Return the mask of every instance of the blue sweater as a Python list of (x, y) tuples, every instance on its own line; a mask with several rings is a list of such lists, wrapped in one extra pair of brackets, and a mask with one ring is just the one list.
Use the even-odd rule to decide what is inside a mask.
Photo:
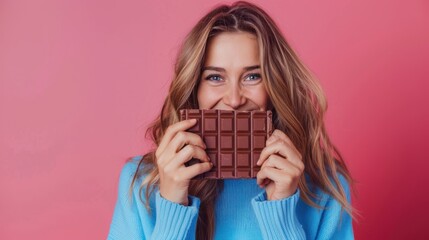
[[(235, 180), (225, 179), (224, 188), (218, 197), (215, 206), (215, 232), (214, 239), (244, 239), (248, 240), (255, 239), (264, 239), (268, 240), (285, 239), (353, 239), (352, 221), (350, 215), (341, 210), (341, 205), (330, 196), (317, 189), (316, 193), (322, 198), (315, 202), (328, 209), (319, 209), (309, 206), (301, 199), (299, 190), (293, 195), (285, 199), (269, 201), (265, 198), (267, 193), (256, 184), (256, 179), (239, 179)], [(141, 156), (137, 156), (125, 164), (120, 174), (118, 195), (109, 232), (108, 239), (126, 240), (137, 239), (195, 239), (196, 227), (200, 203), (200, 199), (194, 196), (189, 196), (190, 205), (186, 206), (175, 203), (161, 197), (157, 188), (149, 199), (152, 215), (148, 213), (144, 205), (139, 198), (138, 190), (143, 178), (139, 179), (134, 185), (132, 198), (128, 198), (129, 187)], [(340, 174), (340, 179), (350, 202), (350, 193), (348, 183)], [(145, 187), (142, 192), (142, 199), (144, 199)]]

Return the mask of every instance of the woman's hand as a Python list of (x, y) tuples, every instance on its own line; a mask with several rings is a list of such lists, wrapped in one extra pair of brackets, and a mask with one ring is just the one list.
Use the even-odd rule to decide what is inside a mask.
[[(199, 135), (184, 131), (196, 124), (196, 119), (189, 119), (173, 124), (168, 127), (155, 153), (160, 179), (160, 185), (159, 189), (162, 197), (170, 201), (178, 203), (187, 206), (188, 204), (188, 189), (190, 181), (193, 177), (210, 170), (213, 166), (210, 161), (205, 151), (206, 146)], [(202, 163), (198, 163), (188, 167), (183, 164), (193, 158), (199, 159), (203, 161)]]
[(266, 146), (262, 151), (257, 164), (259, 166), (263, 165), (257, 175), (257, 182), (260, 187), (265, 187), (268, 200), (279, 200), (290, 196), (294, 194), (297, 188), (299, 179), (304, 171), (304, 165), (302, 161), (302, 156), (293, 144), (289, 137), (277, 128), (266, 141)]

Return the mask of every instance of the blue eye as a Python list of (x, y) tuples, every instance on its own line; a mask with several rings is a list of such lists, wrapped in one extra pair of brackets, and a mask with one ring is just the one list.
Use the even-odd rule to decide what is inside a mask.
[(210, 75), (205, 78), (206, 80), (215, 81), (220, 81), (221, 79), (222, 78), (218, 75)]
[(259, 80), (261, 77), (261, 75), (260, 74), (249, 74), (246, 79), (247, 79), (251, 78), (249, 79), (253, 81), (255, 80)]
[[(205, 80), (216, 82), (218, 82), (222, 81), (222, 77), (220, 75), (212, 74), (205, 77)], [(248, 81), (257, 81), (261, 79), (261, 75), (257, 73), (253, 73), (255, 74), (250, 74), (246, 76), (245, 80)]]

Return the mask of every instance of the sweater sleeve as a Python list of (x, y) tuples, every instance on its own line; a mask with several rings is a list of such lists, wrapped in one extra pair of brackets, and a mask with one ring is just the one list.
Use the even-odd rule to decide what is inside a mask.
[(299, 199), (300, 190), (298, 190), (290, 197), (278, 200), (267, 201), (265, 189), (263, 191), (251, 200), (251, 203), (259, 224), (262, 233), (263, 239), (271, 240), (282, 239), (305, 239), (305, 233), (296, 216), (296, 206)]
[[(352, 224), (352, 219), (350, 215), (342, 208), (340, 203), (336, 200), (333, 197), (329, 196), (326, 202), (325, 208), (322, 213), (317, 232), (316, 239), (346, 239), (344, 240), (354, 239), (353, 229)], [(349, 185), (345, 178), (341, 175), (339, 175), (339, 179), (346, 194), (347, 200), (349, 203), (351, 202), (350, 189)]]
[[(129, 197), (129, 190), (137, 165), (135, 162), (127, 162), (122, 170), (119, 179), (118, 195), (109, 232), (107, 239), (112, 240), (126, 240), (163, 239), (195, 239), (196, 226), (200, 203), (200, 199), (196, 197), (189, 195), (189, 206), (184, 206), (180, 204), (172, 202), (164, 198), (159, 194), (159, 190), (155, 190), (155, 205), (156, 217), (154, 220), (151, 216), (144, 213), (140, 214), (139, 208), (144, 208), (143, 204), (133, 190), (133, 195)], [(154, 221), (155, 223), (153, 227), (148, 226)]]
[(160, 195), (159, 190), (156, 193), (156, 222), (154, 230), (152, 234), (152, 239), (195, 239), (196, 227), (200, 203), (200, 199), (196, 197), (189, 195), (189, 206), (185, 206), (168, 200), (164, 198)]

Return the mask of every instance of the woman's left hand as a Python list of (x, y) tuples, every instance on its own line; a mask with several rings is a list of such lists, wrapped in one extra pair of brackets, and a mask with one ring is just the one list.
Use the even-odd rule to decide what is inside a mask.
[(268, 200), (279, 200), (293, 195), (297, 189), (299, 180), (304, 171), (304, 166), (301, 155), (287, 135), (280, 130), (275, 129), (270, 137), (266, 140), (266, 146), (262, 151), (257, 164), (259, 166), (263, 165), (257, 175), (257, 184), (261, 187), (265, 187)]

